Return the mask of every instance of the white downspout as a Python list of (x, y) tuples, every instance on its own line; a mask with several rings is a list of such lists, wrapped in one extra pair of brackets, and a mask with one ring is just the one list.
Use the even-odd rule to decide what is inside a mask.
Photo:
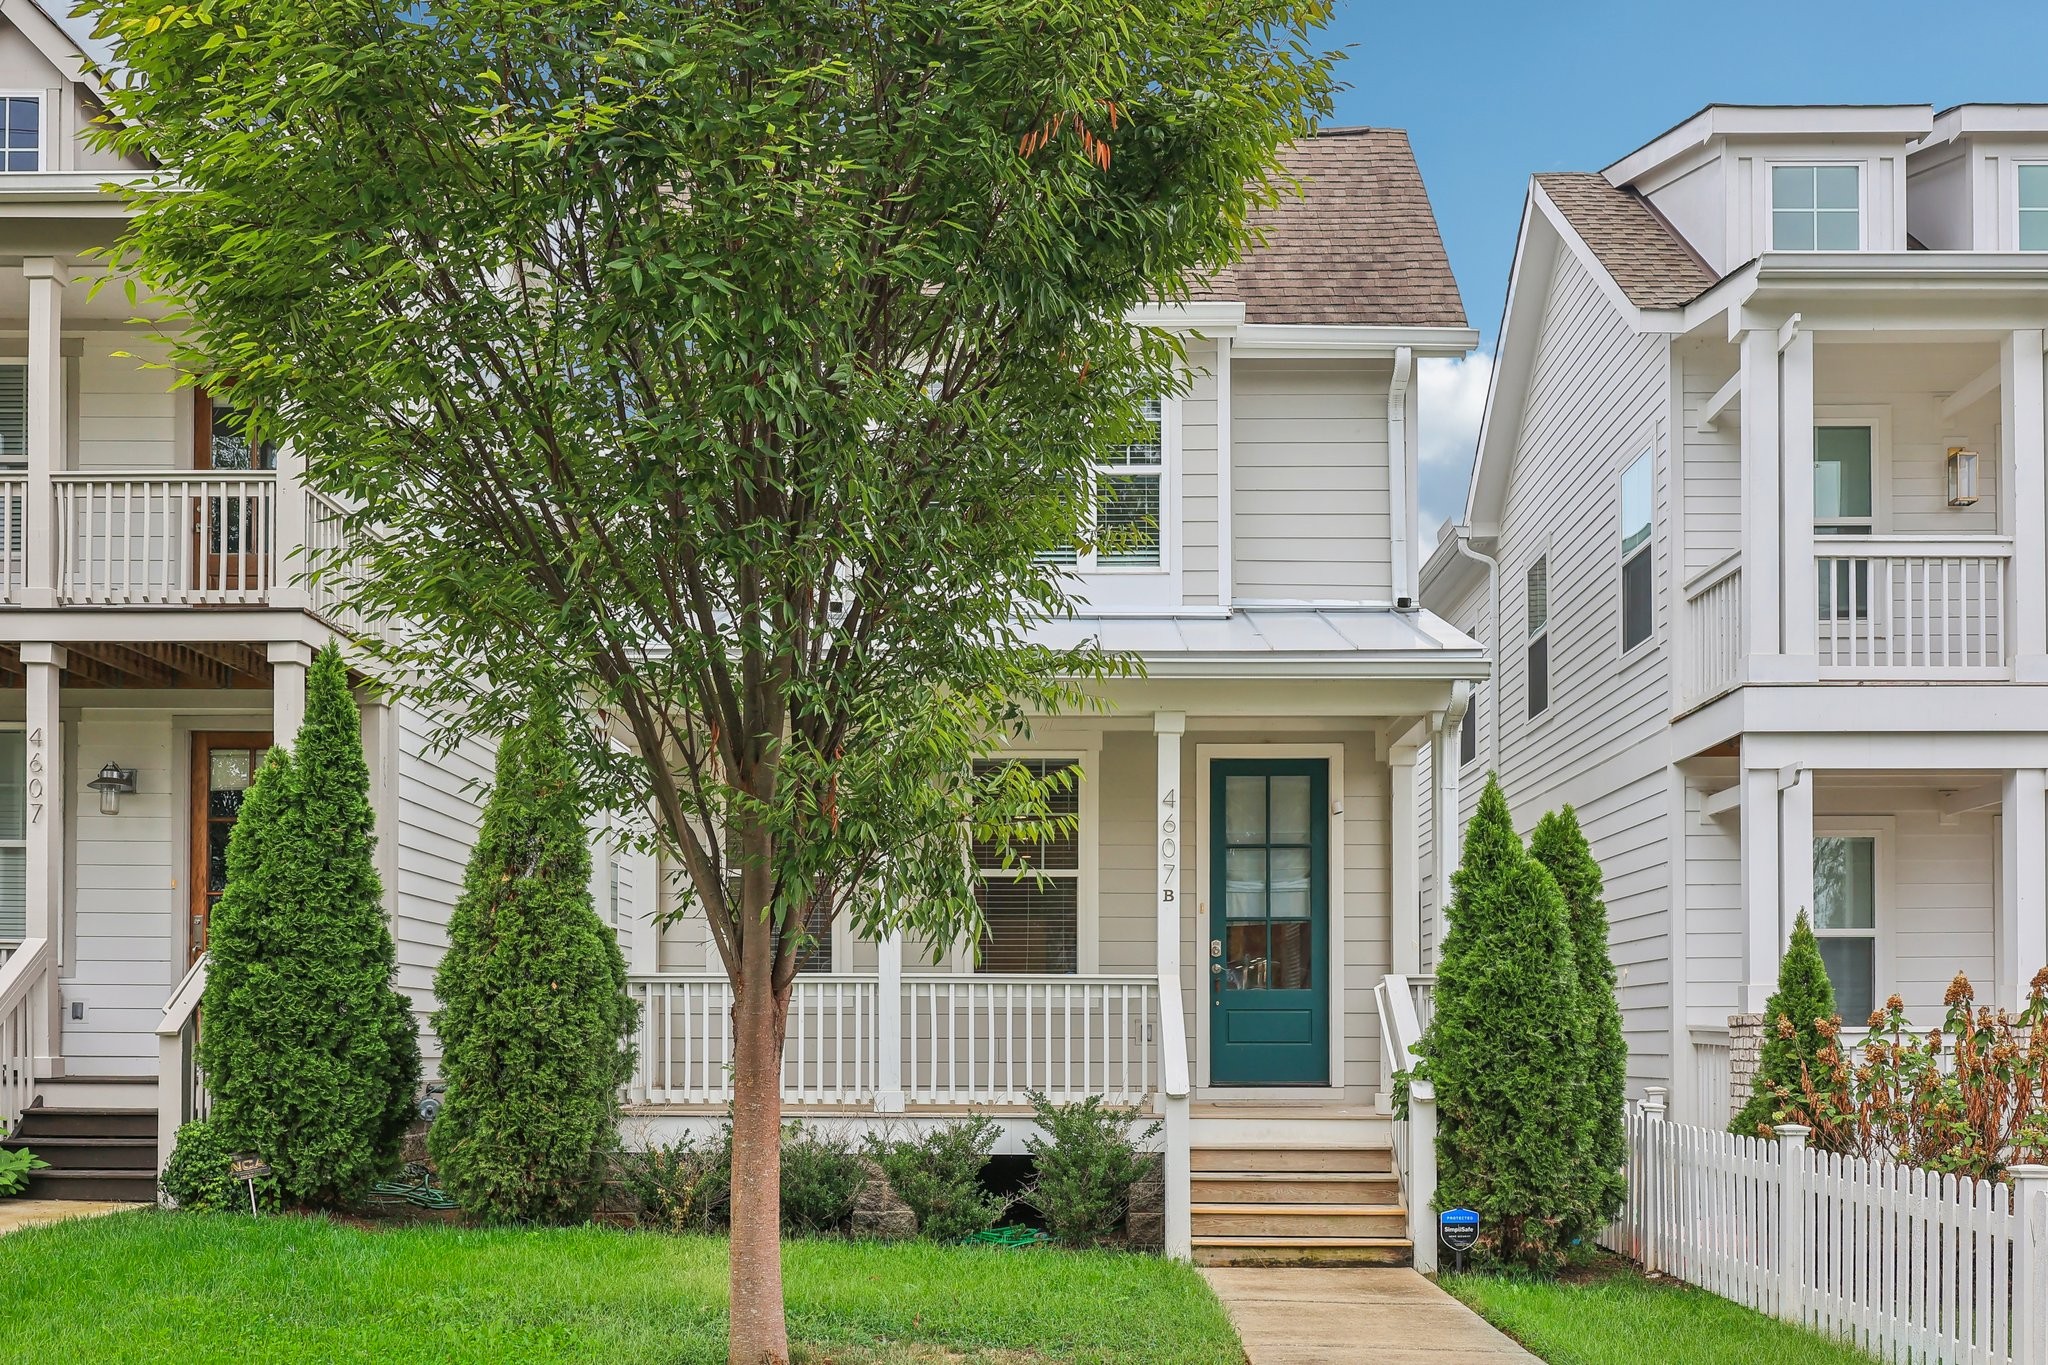
[(1387, 403), (1391, 595), (1397, 607), (1405, 600), (1412, 605), (1417, 596), (1411, 551), (1414, 529), (1408, 524), (1406, 407), (1408, 390), (1414, 370), (1414, 354), (1411, 346), (1396, 347)]
[(1488, 578), (1489, 608), (1493, 639), (1490, 646), (1495, 656), (1493, 663), (1493, 686), (1489, 688), (1488, 703), (1489, 736), (1488, 743), (1488, 770), (1497, 774), (1500, 749), (1500, 714), (1498, 681), (1502, 664), (1500, 645), (1504, 635), (1501, 618), (1499, 568), (1497, 559), (1471, 548), (1461, 528), (1453, 528), (1453, 540), (1455, 551), (1485, 566)]

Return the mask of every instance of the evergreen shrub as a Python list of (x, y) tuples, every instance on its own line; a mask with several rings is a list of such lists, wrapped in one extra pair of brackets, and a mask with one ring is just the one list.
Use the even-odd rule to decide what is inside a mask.
[(1150, 1160), (1138, 1145), (1160, 1132), (1158, 1121), (1133, 1136), (1143, 1116), (1139, 1108), (1110, 1105), (1098, 1095), (1059, 1105), (1034, 1092), (1029, 1096), (1042, 1137), (1035, 1134), (1025, 1141), (1036, 1167), (1024, 1199), (1041, 1214), (1052, 1237), (1071, 1245), (1084, 1246), (1105, 1243), (1114, 1237), (1127, 1214), (1131, 1186), (1150, 1171)]
[(1766, 1003), (1761, 1052), (1750, 1098), (1729, 1126), (1735, 1134), (1769, 1136), (1774, 1125), (1810, 1121), (1803, 1108), (1807, 1090), (1824, 1085), (1822, 1051), (1833, 1046), (1839, 1026), (1835, 996), (1806, 912), (1801, 909), (1779, 968), (1777, 987)]
[(865, 1141), (868, 1154), (883, 1171), (896, 1195), (914, 1212), (921, 1238), (940, 1242), (956, 1242), (994, 1226), (1008, 1210), (1009, 1201), (986, 1190), (980, 1179), (1000, 1133), (1000, 1127), (984, 1114), (932, 1126), (920, 1135), (905, 1137), (871, 1133)]
[(783, 1128), (781, 1166), (781, 1215), (784, 1231), (797, 1234), (833, 1233), (845, 1230), (867, 1173), (851, 1138), (792, 1121)]

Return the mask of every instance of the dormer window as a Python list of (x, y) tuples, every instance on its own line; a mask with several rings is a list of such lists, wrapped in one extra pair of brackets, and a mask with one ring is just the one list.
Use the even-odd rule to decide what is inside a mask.
[(0, 172), (33, 172), (41, 170), (41, 98), (30, 95), (0, 95)]
[(2048, 251), (2048, 164), (2018, 166), (2018, 246), (2022, 251)]
[(1861, 249), (1860, 195), (1860, 167), (1855, 165), (1778, 165), (1771, 167), (1771, 249), (1778, 251), (1855, 251)]

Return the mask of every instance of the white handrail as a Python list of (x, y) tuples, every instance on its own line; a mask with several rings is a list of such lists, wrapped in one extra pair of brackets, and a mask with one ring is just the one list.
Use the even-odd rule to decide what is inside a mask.
[(47, 1048), (48, 1011), (46, 994), (51, 985), (50, 970), (54, 956), (47, 938), (22, 941), (0, 967), (0, 1134), (8, 1133), (33, 1099), (36, 1057)]
[(178, 1129), (185, 1122), (205, 1119), (210, 1112), (210, 1094), (197, 1058), (198, 1010), (207, 985), (208, 955), (202, 953), (173, 990), (163, 1010), (156, 1032), (159, 1046), (158, 1101), (158, 1149), (159, 1171), (172, 1154)]
[(1433, 979), (1389, 973), (1374, 987), (1382, 1034), (1382, 1085), (1392, 1087), (1396, 1071), (1407, 1073), (1407, 1104), (1405, 1116), (1397, 1111), (1393, 1126), (1396, 1164), (1407, 1214), (1415, 1268), (1424, 1274), (1436, 1270), (1436, 1234), (1432, 1207), (1436, 1190), (1435, 1103), (1433, 1083), (1413, 1073), (1423, 1060), (1418, 1050), (1423, 1031), (1416, 1006), (1416, 991), (1433, 986)]

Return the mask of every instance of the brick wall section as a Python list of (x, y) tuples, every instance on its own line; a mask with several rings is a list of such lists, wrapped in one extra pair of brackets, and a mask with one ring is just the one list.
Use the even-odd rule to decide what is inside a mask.
[(1763, 1040), (1764, 1015), (1760, 1013), (1730, 1015), (1728, 1019), (1730, 1042), (1729, 1078), (1731, 1113), (1738, 1112), (1747, 1104), (1753, 1088), (1754, 1077), (1759, 1067)]

